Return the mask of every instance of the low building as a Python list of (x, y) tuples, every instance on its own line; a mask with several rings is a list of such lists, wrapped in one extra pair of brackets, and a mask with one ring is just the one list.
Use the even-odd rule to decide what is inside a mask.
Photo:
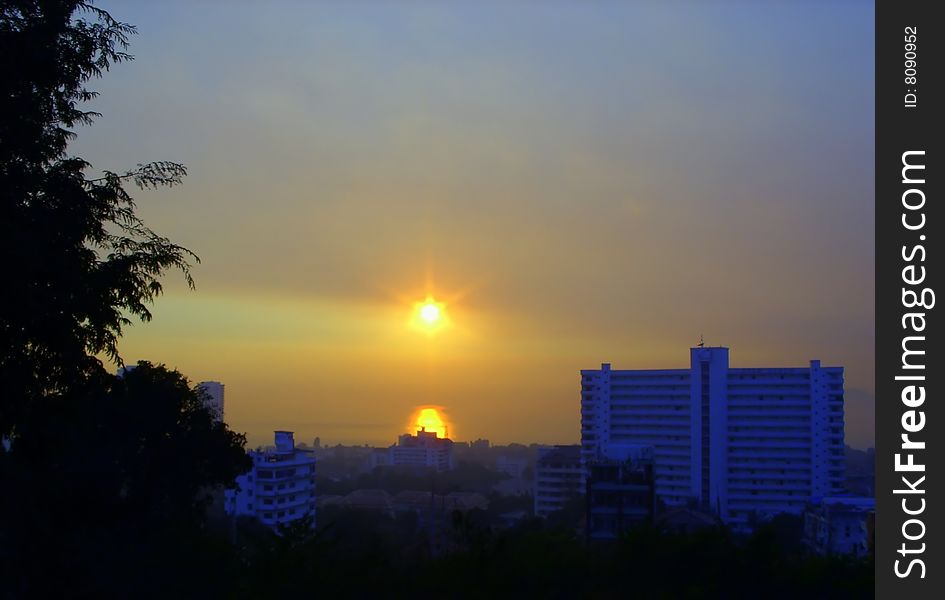
[(652, 523), (655, 509), (655, 496), (652, 447), (621, 445), (610, 445), (603, 456), (587, 463), (586, 499), (587, 521), (586, 533), (589, 539), (596, 540), (614, 539), (624, 532), (643, 524)]
[(491, 491), (503, 497), (520, 496), (529, 495), (533, 493), (533, 487), (534, 481), (530, 478), (521, 477), (519, 478), (508, 478), (497, 482), (491, 487)]
[(427, 491), (405, 490), (395, 495), (392, 499), (392, 505), (395, 512), (422, 512), (436, 509), (441, 507), (440, 497), (432, 492)]
[(312, 451), (295, 447), (293, 431), (275, 431), (275, 448), (249, 452), (253, 462), (252, 470), (236, 478), (237, 488), (225, 491), (225, 511), (230, 516), (253, 516), (266, 525), (275, 528), (306, 516), (311, 516), (314, 524), (316, 505), (315, 472), (316, 461)]
[(709, 512), (705, 512), (693, 507), (671, 507), (655, 517), (655, 528), (662, 533), (685, 535), (698, 531), (723, 526), (718, 516)]
[(455, 511), (466, 512), (477, 509), (480, 510), (487, 510), (489, 506), (489, 502), (487, 498), (481, 494), (476, 492), (450, 492), (445, 496), (444, 503), (446, 511)]
[(527, 510), (519, 510), (515, 511), (511, 511), (499, 514), (499, 527), (506, 529), (514, 527), (525, 521), (527, 521), (531, 515)]
[(855, 496), (834, 496), (814, 499), (804, 514), (804, 542), (814, 552), (821, 555), (834, 555), (865, 556), (870, 553), (872, 547), (873, 523), (875, 516), (875, 498)]
[(390, 448), (374, 448), (369, 457), (369, 470), (372, 470), (378, 467), (391, 466), (391, 453)]
[(539, 455), (536, 462), (534, 486), (534, 508), (536, 516), (546, 517), (553, 512), (562, 509), (573, 496), (584, 494), (584, 472), (581, 462), (581, 445), (560, 445), (539, 448)]
[(377, 512), (392, 516), (393, 512), (390, 494), (384, 490), (380, 489), (359, 489), (353, 491), (344, 497), (342, 505), (347, 508)]
[(473, 492), (451, 492), (447, 494), (437, 494), (427, 491), (405, 490), (395, 495), (391, 500), (392, 509), (396, 512), (434, 513), (450, 513), (454, 511), (467, 512), (475, 509), (488, 510), (489, 500), (481, 494)]
[(528, 467), (528, 458), (520, 457), (498, 456), (495, 461), (495, 470), (505, 474), (512, 478), (520, 478)]

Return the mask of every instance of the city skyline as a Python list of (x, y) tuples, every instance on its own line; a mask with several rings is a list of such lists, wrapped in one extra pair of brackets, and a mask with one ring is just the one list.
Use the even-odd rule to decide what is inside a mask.
[[(148, 224), (201, 255), (195, 294), (171, 276), (150, 325), (128, 328), (120, 346), (125, 361), (161, 361), (197, 380), (219, 380), (227, 386), (227, 422), (256, 444), (277, 429), (293, 429), (302, 441), (392, 444), (416, 406), (439, 405), (449, 414), (453, 438), (565, 444), (579, 440), (580, 372), (606, 361), (621, 369), (679, 367), (702, 334), (708, 344), (730, 346), (737, 365), (801, 367), (813, 359), (846, 368), (847, 441), (858, 448), (873, 445), (873, 131), (872, 14), (854, 3), (786, 6), (576, 6), (460, 8), (371, 7), (297, 6), (279, 12), (240, 4), (225, 12), (212, 3), (123, 6), (101, 5), (140, 28), (130, 48), (137, 62), (119, 66), (92, 86), (103, 94), (90, 106), (104, 114), (94, 128), (79, 128), (74, 150), (99, 169), (122, 170), (129, 160), (178, 159), (190, 168), (183, 187), (135, 196)], [(444, 303), (452, 320), (450, 329), (431, 337), (407, 326), (415, 304), (430, 296)], [(823, 56), (831, 56), (830, 86), (824, 86)]]

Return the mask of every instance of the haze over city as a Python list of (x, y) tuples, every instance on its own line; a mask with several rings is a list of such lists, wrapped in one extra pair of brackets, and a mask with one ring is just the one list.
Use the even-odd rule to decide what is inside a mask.
[[(700, 342), (731, 347), (731, 366), (806, 366), (811, 358), (846, 368), (846, 443), (860, 448), (873, 445), (873, 15), (854, 4), (753, 6), (746, 4), (601, 5), (599, 9), (520, 3), (456, 7), (376, 3), (293, 5), (291, 12), (248, 3), (174, 2), (153, 5), (104, 2), (101, 6), (140, 26), (131, 51), (137, 58), (91, 86), (103, 93), (91, 106), (103, 114), (93, 128), (80, 128), (72, 150), (99, 169), (124, 170), (134, 161), (176, 160), (190, 170), (180, 188), (135, 194), (143, 217), (154, 229), (199, 254), (196, 293), (172, 275), (147, 327), (128, 327), (120, 347), (125, 360), (163, 362), (195, 379), (225, 382), (227, 422), (253, 445), (270, 442), (273, 429), (293, 429), (301, 441), (390, 444), (421, 405), (442, 406), (453, 439), (559, 443), (578, 441), (581, 368), (687, 368), (688, 348)], [(417, 323), (418, 307), (437, 302), (443, 320), (434, 330)]]

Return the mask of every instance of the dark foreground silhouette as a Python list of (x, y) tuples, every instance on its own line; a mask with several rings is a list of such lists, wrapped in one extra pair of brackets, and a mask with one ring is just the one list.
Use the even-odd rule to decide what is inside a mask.
[(238, 526), (232, 576), (226, 579), (233, 596), (259, 596), (325, 594), (340, 597), (407, 597), (421, 595), (463, 598), (509, 597), (584, 598), (863, 598), (873, 597), (872, 562), (810, 556), (774, 524), (762, 527), (752, 536), (740, 540), (723, 529), (709, 529), (686, 535), (663, 534), (651, 528), (641, 528), (610, 544), (589, 544), (566, 528), (549, 526), (539, 520), (528, 520), (509, 530), (496, 531), (483, 522), (482, 513), (452, 514), (437, 528), (409, 513), (393, 517), (362, 511), (342, 510), (319, 516), (320, 524), (313, 534), (301, 523), (277, 537), (247, 521)]

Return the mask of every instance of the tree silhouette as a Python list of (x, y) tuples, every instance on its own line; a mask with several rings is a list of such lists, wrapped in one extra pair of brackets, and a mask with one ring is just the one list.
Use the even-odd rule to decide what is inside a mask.
[(86, 2), (70, 0), (16, 0), (0, 5), (0, 247), (6, 292), (0, 298), (0, 435), (15, 440), (21, 420), (49, 395), (63, 391), (101, 367), (99, 353), (120, 364), (116, 343), (130, 317), (150, 320), (148, 305), (162, 290), (159, 278), (167, 269), (180, 269), (191, 286), (190, 263), (197, 256), (153, 232), (135, 215), (135, 203), (125, 188), (129, 184), (144, 188), (178, 185), (186, 172), (184, 166), (167, 161), (140, 165), (124, 173), (105, 171), (102, 177), (86, 177), (91, 164), (66, 152), (76, 125), (91, 124), (96, 114), (79, 106), (98, 95), (85, 85), (117, 63), (133, 58), (125, 50), (135, 29)]
[(127, 596), (211, 593), (224, 564), (236, 555), (206, 533), (205, 512), (210, 488), (229, 484), (252, 464), (243, 449), (246, 440), (212, 417), (199, 394), (180, 373), (144, 362), (119, 377), (108, 373), (99, 356), (121, 366), (117, 345), (123, 329), (134, 318), (150, 320), (149, 305), (162, 290), (160, 279), (169, 269), (180, 269), (191, 288), (190, 264), (197, 256), (153, 232), (136, 215), (134, 202), (126, 187), (150, 188), (180, 184), (186, 168), (173, 162), (143, 163), (124, 173), (106, 171), (99, 178), (86, 175), (92, 165), (66, 151), (75, 126), (92, 123), (96, 113), (81, 108), (97, 94), (85, 86), (117, 63), (132, 59), (125, 49), (135, 29), (89, 3), (72, 0), (6, 0), (0, 6), (0, 243), (5, 293), (0, 294), (0, 516), (0, 596)]
[[(214, 419), (204, 406), (201, 394), (179, 372), (142, 362), (121, 377), (106, 375), (49, 400), (59, 417), (34, 424), (13, 445), (4, 462), (2, 476), (7, 487), (0, 498), (1, 514), (17, 516), (0, 524), (0, 531), (5, 543), (0, 546), (0, 569), (11, 569), (0, 579), (33, 596), (38, 589), (54, 593), (67, 581), (69, 587), (93, 594), (125, 587), (138, 588), (147, 579), (159, 577), (162, 586), (181, 585), (194, 580), (187, 571), (193, 555), (188, 550), (201, 543), (205, 510), (212, 487), (228, 485), (252, 464), (244, 450), (245, 438)], [(47, 579), (43, 574), (51, 569), (67, 577)]]

